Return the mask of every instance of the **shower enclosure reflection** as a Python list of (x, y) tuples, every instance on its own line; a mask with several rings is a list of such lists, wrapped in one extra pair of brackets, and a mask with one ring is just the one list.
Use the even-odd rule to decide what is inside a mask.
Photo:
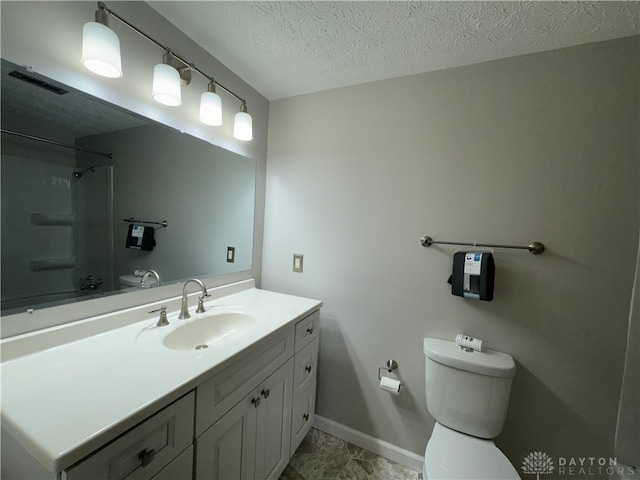
[[(111, 166), (78, 171), (75, 167), (47, 162), (24, 155), (28, 148), (23, 149), (22, 155), (16, 155), (8, 141), (2, 144), (2, 311), (22, 310), (24, 306), (56, 303), (76, 297), (103, 293), (114, 288), (102, 280), (110, 278), (108, 265), (109, 259), (108, 246), (105, 240), (109, 236), (110, 227), (106, 213), (111, 202)], [(91, 256), (82, 251), (80, 247), (90, 243), (92, 248)]]
[[(137, 285), (123, 279), (135, 278), (134, 271), (156, 270), (165, 285), (196, 276), (204, 277), (242, 271), (251, 269), (255, 194), (255, 161), (236, 154), (131, 113), (2, 60), (2, 72), (1, 219), (1, 287), (2, 315), (114, 294), (136, 291)], [(167, 227), (142, 223), (145, 228), (155, 228), (156, 246), (151, 250), (127, 249), (128, 218), (140, 221), (167, 222)], [(232, 263), (226, 260), (229, 246), (236, 252)], [(42, 82), (53, 84), (57, 89), (42, 88)], [(24, 81), (24, 76), (36, 78), (37, 82)], [(8, 134), (8, 130), (25, 135)]]

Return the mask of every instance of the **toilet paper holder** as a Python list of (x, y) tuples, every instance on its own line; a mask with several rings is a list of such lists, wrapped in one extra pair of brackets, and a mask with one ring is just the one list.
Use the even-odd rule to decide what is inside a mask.
[(391, 359), (386, 362), (386, 367), (380, 367), (378, 370), (378, 379), (381, 380), (382, 378), (381, 371), (385, 369), (390, 373), (394, 371), (398, 368), (398, 364), (395, 360)]

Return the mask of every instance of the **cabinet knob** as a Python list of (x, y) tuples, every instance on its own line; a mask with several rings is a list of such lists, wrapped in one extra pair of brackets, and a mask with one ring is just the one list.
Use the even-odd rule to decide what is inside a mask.
[(270, 390), (268, 389), (264, 389), (263, 391), (262, 389), (261, 395), (266, 399), (268, 398), (270, 394)]
[(304, 413), (306, 414), (303, 414), (303, 417), (306, 422), (309, 419), (310, 415), (308, 413)]
[(155, 449), (151, 449), (149, 450), (145, 449), (139, 453), (138, 457), (141, 461), (141, 463), (142, 467), (146, 467), (148, 465), (154, 460), (156, 453)]
[(255, 406), (253, 407), (258, 408), (260, 404), (261, 401), (260, 397), (259, 397), (251, 399), (251, 403)]
[(314, 330), (313, 327), (309, 327), (308, 329), (307, 327), (307, 332), (308, 334), (312, 334)]
[(305, 371), (308, 373), (310, 373), (312, 369), (312, 366), (310, 365), (305, 367)]

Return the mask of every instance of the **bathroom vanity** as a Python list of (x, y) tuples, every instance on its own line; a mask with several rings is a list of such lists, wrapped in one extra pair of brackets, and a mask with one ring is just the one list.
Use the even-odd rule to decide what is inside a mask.
[[(156, 327), (157, 315), (146, 312), (158, 306), (154, 304), (2, 341), (13, 357), (2, 362), (2, 479), (59, 479), (277, 479), (312, 424), (314, 418), (320, 301), (249, 288), (227, 296), (222, 288), (215, 299), (205, 302), (206, 312), (185, 320), (177, 320), (178, 298), (162, 302), (167, 306), (169, 326)], [(218, 339), (196, 349), (189, 344), (200, 325), (226, 318), (235, 326), (236, 318), (251, 319), (251, 327), (227, 328)], [(94, 327), (105, 331), (57, 345), (55, 339), (65, 338), (65, 329), (90, 331)], [(183, 342), (167, 342), (170, 335)], [(119, 327), (105, 330), (109, 322)]]

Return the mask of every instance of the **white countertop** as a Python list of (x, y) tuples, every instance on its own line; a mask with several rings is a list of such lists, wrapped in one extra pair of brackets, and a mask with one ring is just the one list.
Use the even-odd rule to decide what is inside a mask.
[[(283, 327), (304, 317), (321, 306), (320, 301), (251, 288), (242, 292), (205, 302), (209, 312), (217, 306), (239, 306), (258, 313), (259, 320), (255, 329), (240, 338), (221, 345), (198, 351), (176, 351), (165, 348), (148, 348), (136, 342), (137, 335), (157, 322), (156, 317), (56, 347), (6, 361), (0, 365), (2, 406), (1, 411), (2, 427), (50, 472), (63, 470), (167, 404), (183, 395), (220, 369), (226, 361)], [(185, 320), (178, 320), (176, 311), (169, 313), (170, 326), (160, 328), (171, 329), (184, 324)], [(193, 298), (189, 311), (195, 310)]]

